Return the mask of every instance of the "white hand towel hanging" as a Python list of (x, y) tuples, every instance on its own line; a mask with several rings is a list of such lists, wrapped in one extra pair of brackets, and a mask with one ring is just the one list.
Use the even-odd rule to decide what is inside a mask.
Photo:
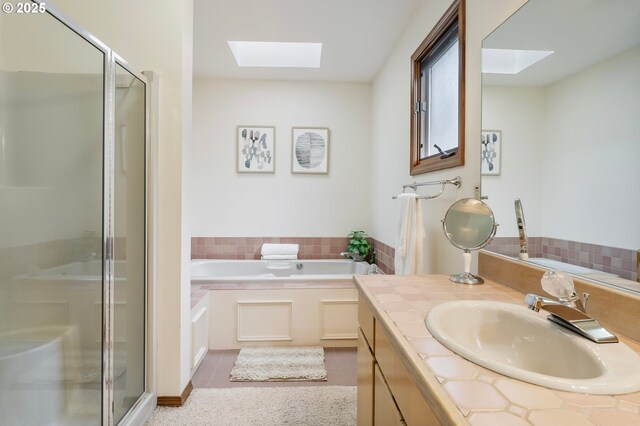
[(423, 269), (423, 247), (425, 234), (422, 219), (422, 213), (421, 202), (416, 193), (404, 193), (397, 196), (400, 203), (400, 217), (397, 230), (396, 240), (395, 263), (395, 271), (396, 275), (410, 275), (420, 273)]

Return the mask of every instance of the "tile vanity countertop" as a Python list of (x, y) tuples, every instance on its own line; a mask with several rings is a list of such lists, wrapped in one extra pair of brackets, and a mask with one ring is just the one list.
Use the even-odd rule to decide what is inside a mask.
[[(425, 317), (432, 308), (443, 302), (462, 300), (490, 300), (511, 303), (522, 304), (524, 295), (516, 290), (488, 281), (478, 286), (455, 285), (444, 275), (410, 276), (369, 275), (355, 277), (354, 281), (375, 314), (383, 323), (396, 349), (410, 365), (405, 365), (422, 392), (431, 395), (430, 399), (442, 402), (440, 409), (446, 412), (445, 416), (460, 424), (483, 425), (530, 425), (613, 426), (640, 425), (640, 392), (618, 396), (580, 394), (554, 390), (512, 379), (479, 366), (453, 353), (432, 337), (424, 323)], [(640, 344), (620, 336), (624, 342), (640, 354)]]

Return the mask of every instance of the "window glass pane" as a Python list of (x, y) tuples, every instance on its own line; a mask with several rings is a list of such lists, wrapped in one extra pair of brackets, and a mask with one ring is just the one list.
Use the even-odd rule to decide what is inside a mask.
[(428, 152), (430, 156), (439, 153), (434, 147), (435, 143), (444, 151), (458, 147), (458, 72), (459, 57), (458, 42), (457, 40), (431, 68), (428, 76), (430, 81), (429, 90), (428, 132)]

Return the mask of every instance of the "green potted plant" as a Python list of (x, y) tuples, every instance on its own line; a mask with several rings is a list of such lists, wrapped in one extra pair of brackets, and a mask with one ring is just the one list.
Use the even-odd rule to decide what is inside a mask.
[(347, 235), (350, 239), (347, 248), (347, 252), (359, 255), (366, 261), (371, 264), (375, 263), (375, 254), (373, 248), (371, 244), (367, 239), (368, 235), (363, 231), (353, 231)]

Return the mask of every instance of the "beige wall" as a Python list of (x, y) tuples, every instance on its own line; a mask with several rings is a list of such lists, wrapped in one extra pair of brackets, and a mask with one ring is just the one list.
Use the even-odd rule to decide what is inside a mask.
[(496, 221), (500, 224), (496, 237), (518, 237), (518, 232), (515, 218), (514, 199), (520, 198), (523, 204), (528, 236), (542, 236), (542, 213), (538, 207), (541, 201), (541, 187), (539, 183), (542, 173), (539, 145), (543, 142), (544, 132), (542, 122), (544, 115), (545, 102), (544, 89), (539, 87), (485, 86), (483, 90), (482, 103), (482, 117), (483, 129), (492, 129), (501, 130), (504, 143), (501, 152), (501, 174), (497, 176), (482, 176), (482, 193), (490, 198), (486, 201), (495, 213)]
[[(190, 62), (192, 23), (192, 0), (168, 1), (143, 0), (134, 2), (125, 0), (97, 1), (56, 0), (55, 4), (64, 13), (109, 46), (131, 64), (132, 68), (139, 71), (151, 70), (159, 74), (158, 153), (158, 276), (157, 288), (159, 317), (157, 358), (158, 362), (158, 395), (179, 395), (189, 380), (188, 349), (189, 311), (189, 290), (187, 254), (183, 253), (182, 229), (183, 225), (182, 199), (183, 139), (189, 135), (184, 116), (189, 114), (190, 94), (187, 89), (191, 78), (191, 69), (185, 69), (185, 64)], [(190, 245), (183, 246), (188, 253)]]
[[(465, 166), (411, 177), (409, 173), (410, 91), (410, 58), (412, 54), (450, 4), (450, 0), (434, 0), (423, 3), (416, 12), (389, 58), (374, 80), (372, 92), (372, 189), (372, 235), (386, 244), (395, 246), (395, 231), (399, 213), (398, 203), (390, 198), (402, 190), (402, 184), (417, 181), (449, 179), (457, 175), (461, 176), (463, 184), (459, 190), (449, 186), (440, 198), (423, 202), (424, 225), (427, 235), (425, 247), (426, 263), (426, 272), (454, 273), (463, 270), (462, 254), (444, 238), (440, 221), (444, 216), (448, 207), (459, 198), (474, 197), (474, 188), (480, 181), (481, 41), (498, 25), (526, 1), (524, 0), (467, 0), (466, 88), (466, 151)], [(429, 189), (421, 189), (423, 194)]]
[[(352, 229), (370, 231), (370, 127), (370, 85), (366, 83), (345, 83), (196, 79), (194, 85), (193, 166), (190, 170), (192, 236), (250, 237), (255, 236), (300, 237), (329, 237), (346, 236)], [(275, 174), (241, 174), (236, 171), (236, 129), (238, 125), (270, 125), (276, 127)], [(329, 171), (327, 175), (291, 174), (292, 126), (330, 127), (330, 150)]]
[[(5, 95), (0, 104), (0, 136), (3, 146), (0, 155), (0, 209), (3, 213), (4, 226), (0, 227), (0, 248), (13, 248), (52, 241), (79, 238), (88, 231), (100, 236), (102, 227), (102, 175), (102, 79), (92, 75), (61, 74), (21, 72), (1, 72), (0, 77), (0, 89)], [(101, 58), (97, 54), (93, 59), (101, 67)], [(11, 93), (15, 86), (15, 98)]]
[[(638, 140), (640, 129), (640, 47), (636, 47), (574, 75), (547, 88), (546, 132), (552, 138), (548, 141), (552, 148), (542, 150), (542, 162), (549, 169), (543, 176), (543, 188), (551, 188), (544, 192), (544, 206), (542, 220), (545, 236), (576, 241), (585, 241), (585, 229), (589, 229), (588, 242), (635, 250), (640, 249), (640, 223), (638, 216), (640, 201), (638, 186), (640, 179), (640, 144)], [(566, 193), (566, 188), (571, 188), (571, 194)], [(589, 211), (588, 215), (578, 212)]]
[[(190, 150), (192, 134), (192, 97), (193, 75), (193, 0), (182, 0), (183, 4), (182, 24), (183, 28), (182, 47), (182, 115), (182, 136), (181, 201), (181, 229), (179, 233), (180, 241), (180, 321), (179, 338), (180, 356), (179, 360), (180, 374), (180, 391), (189, 382), (191, 375), (190, 367), (191, 351), (191, 286), (190, 255), (191, 239), (189, 205), (189, 196), (191, 189), (191, 183), (188, 172), (191, 166)], [(164, 322), (172, 322), (171, 315), (166, 315), (167, 311), (160, 311), (158, 327), (161, 332)], [(162, 338), (163, 345), (176, 345), (173, 335), (166, 339)], [(163, 363), (158, 363), (158, 373), (160, 379)], [(163, 247), (163, 249), (170, 251), (169, 256), (174, 254), (171, 247)], [(159, 395), (177, 395), (174, 393), (159, 393)], [(159, 270), (160, 278), (163, 272)], [(169, 365), (176, 365), (174, 361)]]

